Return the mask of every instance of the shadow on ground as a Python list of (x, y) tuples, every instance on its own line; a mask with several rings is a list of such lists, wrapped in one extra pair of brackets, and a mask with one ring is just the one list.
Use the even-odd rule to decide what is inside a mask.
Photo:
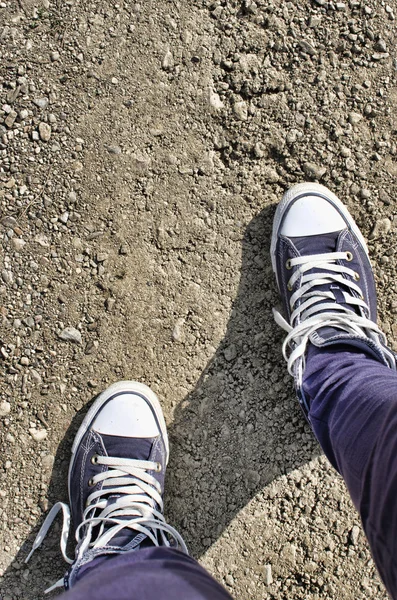
[(214, 356), (202, 374), (194, 390), (177, 409), (170, 429), (171, 453), (166, 491), (168, 519), (183, 533), (192, 555), (199, 557), (217, 539), (239, 511), (244, 508), (257, 492), (278, 477), (311, 460), (319, 451), (314, 439), (307, 439), (308, 428), (296, 402), (292, 382), (281, 355), (281, 344), (284, 336), (273, 321), (272, 308), (279, 300), (271, 265), (269, 253), (274, 207), (266, 208), (248, 224), (242, 242), (242, 263), (239, 287), (225, 335)]
[[(169, 431), (171, 451), (166, 490), (166, 515), (169, 522), (176, 526), (185, 538), (192, 555), (198, 558), (215, 542), (239, 511), (244, 508), (257, 492), (278, 477), (311, 460), (319, 451), (314, 438), (307, 436), (308, 428), (295, 401), (293, 387), (281, 356), (282, 333), (273, 322), (271, 309), (278, 301), (269, 255), (273, 207), (266, 207), (247, 227), (242, 242), (242, 263), (239, 287), (225, 335), (215, 355), (202, 374), (194, 390), (177, 408)], [(88, 409), (87, 405), (74, 419), (58, 449), (48, 494), (49, 505), (67, 497), (67, 471), (73, 438)], [(43, 571), (43, 579), (54, 583), (63, 573), (59, 560), (58, 535), (56, 531), (30, 561), (29, 567)], [(10, 568), (5, 575), (4, 583), (20, 590), (24, 598), (36, 598), (18, 570)], [(17, 565), (22, 564), (38, 527), (36, 527), (16, 558)]]

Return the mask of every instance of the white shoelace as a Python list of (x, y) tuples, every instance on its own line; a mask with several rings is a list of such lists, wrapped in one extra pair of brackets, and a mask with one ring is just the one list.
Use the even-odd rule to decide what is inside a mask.
[[(154, 546), (171, 546), (166, 534), (170, 536), (184, 553), (188, 553), (184, 540), (176, 530), (166, 522), (162, 514), (163, 504), (160, 483), (146, 471), (158, 471), (161, 467), (160, 463), (140, 460), (108, 457), (95, 455), (95, 464), (106, 466), (108, 470), (95, 475), (89, 482), (92, 488), (99, 482), (103, 482), (102, 488), (88, 495), (82, 521), (75, 531), (76, 543), (80, 544), (75, 560), (79, 560), (88, 549), (104, 548), (122, 529), (129, 529), (147, 536)], [(70, 526), (70, 510), (68, 504), (59, 502), (52, 507), (35, 539), (32, 549), (25, 561), (28, 562), (34, 551), (40, 546), (59, 511), (63, 511), (63, 522), (60, 545), (63, 558), (70, 565), (75, 561), (67, 556), (66, 549)], [(63, 578), (47, 589), (46, 593), (63, 585)], [(99, 526), (99, 530), (92, 541), (93, 528)], [(120, 495), (115, 500), (114, 495)]]
[[(287, 261), (287, 269), (297, 267), (288, 282), (288, 288), (292, 291), (294, 284), (301, 279), (301, 285), (291, 296), (290, 300), (291, 316), (289, 324), (277, 310), (273, 309), (273, 313), (276, 323), (288, 333), (282, 347), (283, 355), (288, 364), (288, 370), (291, 375), (297, 376), (299, 386), (301, 384), (305, 365), (305, 351), (311, 335), (320, 328), (327, 327), (333, 327), (349, 334), (378, 342), (378, 336), (386, 343), (385, 336), (374, 322), (352, 311), (357, 307), (370, 311), (364, 300), (360, 287), (346, 276), (358, 281), (359, 277), (356, 271), (336, 263), (340, 260), (351, 261), (353, 255), (349, 252), (333, 252), (329, 253), (292, 258)], [(335, 295), (332, 291), (332, 283), (336, 286), (343, 295), (345, 303), (354, 309), (352, 310), (346, 306), (339, 304)], [(324, 291), (314, 288), (325, 285), (329, 286), (329, 291)], [(357, 294), (349, 293), (346, 288)], [(318, 270), (314, 273), (309, 273), (314, 269)]]

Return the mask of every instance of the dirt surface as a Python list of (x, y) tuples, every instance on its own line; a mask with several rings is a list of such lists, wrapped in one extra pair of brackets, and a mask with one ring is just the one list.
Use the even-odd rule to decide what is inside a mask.
[(166, 518), (182, 532), (191, 551), (238, 599), (291, 598), (386, 599), (343, 482), (325, 460), (299, 410), (280, 350), (283, 334), (274, 323), (270, 309), (279, 303), (268, 254), (274, 208), (286, 187), (303, 180), (320, 180), (346, 201), (368, 241), (376, 271), (381, 325), (389, 338), (396, 337), (395, 271), (397, 256), (395, 213), (397, 64), (395, 46), (395, 2), (349, 0), (163, 1), (123, 2), (0, 0), (0, 235), (1, 403), (0, 538), (1, 600), (42, 599), (44, 590), (66, 570), (59, 553), (59, 523), (28, 565), (23, 562), (49, 505), (66, 497), (66, 479), (71, 440), (92, 397), (111, 382), (127, 377), (148, 383), (161, 397), (172, 443), (166, 501)]

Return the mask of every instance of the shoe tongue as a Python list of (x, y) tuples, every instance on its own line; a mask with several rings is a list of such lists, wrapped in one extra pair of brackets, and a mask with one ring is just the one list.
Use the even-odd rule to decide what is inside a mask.
[[(133, 458), (137, 460), (149, 460), (153, 444), (153, 438), (130, 438), (118, 436), (100, 434), (108, 456), (120, 458)], [(140, 547), (143, 542), (148, 539), (146, 535), (126, 528), (122, 530), (110, 540), (110, 545), (125, 548), (128, 544), (128, 549), (132, 549)], [(111, 493), (107, 496), (109, 503), (115, 502), (119, 498), (119, 494), (113, 494)], [(125, 520), (130, 520), (127, 516)]]
[[(338, 251), (338, 242), (341, 231), (318, 235), (295, 238), (291, 238), (291, 241), (302, 255), (311, 255), (331, 253)], [(348, 335), (342, 330), (334, 327), (325, 326), (320, 328), (310, 336), (310, 340), (314, 345), (319, 347), (331, 343), (338, 341), (340, 335), (344, 336)], [(320, 291), (330, 291), (334, 294), (336, 303), (345, 307), (356, 314), (360, 314), (359, 310), (346, 302), (342, 291), (352, 292), (347, 286), (339, 285), (337, 281), (333, 283), (314, 287), (313, 289)], [(323, 269), (314, 269), (305, 273), (316, 272), (323, 272)], [(324, 298), (324, 302), (331, 302), (331, 299)], [(332, 312), (329, 308), (325, 312)], [(319, 301), (318, 306), (322, 306)]]
[(133, 438), (103, 434), (101, 433), (101, 437), (108, 456), (122, 458), (132, 458), (139, 460), (149, 460), (154, 440), (153, 438)]
[(294, 237), (290, 238), (293, 244), (302, 255), (308, 255), (323, 254), (336, 251), (337, 243), (340, 235), (340, 231), (318, 235), (299, 237)]

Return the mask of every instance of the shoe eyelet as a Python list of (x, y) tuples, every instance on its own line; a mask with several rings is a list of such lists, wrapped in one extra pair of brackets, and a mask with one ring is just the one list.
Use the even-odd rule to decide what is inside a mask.
[(292, 269), (291, 260), (292, 259), (288, 259), (285, 264), (285, 266), (287, 270), (291, 270)]
[(94, 464), (98, 464), (98, 455), (94, 454), (91, 458), (91, 463)]
[(290, 293), (293, 289), (292, 285), (288, 283), (287, 286), (288, 291), (290, 291)]
[(360, 280), (360, 276), (359, 273), (355, 272), (354, 275), (354, 279), (355, 281), (359, 281)]
[(156, 472), (160, 472), (162, 471), (162, 467), (160, 463), (156, 463)]
[(88, 485), (89, 487), (93, 487), (95, 484), (93, 480), (93, 478), (90, 478), (88, 481)]
[(353, 254), (351, 252), (347, 251), (346, 254), (346, 260), (350, 262), (351, 261), (353, 260)]

